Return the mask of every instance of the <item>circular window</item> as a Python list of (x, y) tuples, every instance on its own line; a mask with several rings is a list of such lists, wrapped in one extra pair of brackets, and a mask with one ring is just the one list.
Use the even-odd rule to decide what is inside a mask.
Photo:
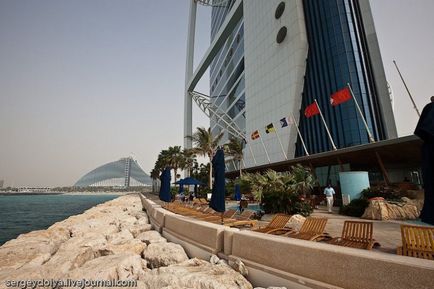
[(285, 4), (286, 3), (282, 2), (277, 6), (275, 13), (275, 18), (278, 19), (281, 17), (285, 9)]
[(281, 27), (277, 34), (276, 41), (276, 42), (280, 44), (281, 43), (283, 42), (286, 36), (287, 32), (287, 28), (284, 26), (282, 27)]

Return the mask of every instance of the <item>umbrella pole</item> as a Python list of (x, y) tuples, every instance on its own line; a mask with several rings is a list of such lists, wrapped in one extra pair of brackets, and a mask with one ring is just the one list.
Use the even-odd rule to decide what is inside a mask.
[(224, 225), (224, 218), (223, 215), (224, 217), (224, 212), (222, 212), (221, 215), (221, 224)]

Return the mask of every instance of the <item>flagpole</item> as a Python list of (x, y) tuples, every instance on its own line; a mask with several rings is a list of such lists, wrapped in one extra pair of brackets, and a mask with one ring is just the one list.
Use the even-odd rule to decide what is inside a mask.
[(254, 155), (253, 151), (251, 147), (250, 142), (245, 141), (247, 142), (246, 143), (248, 146), (251, 154), (254, 161), (255, 166), (257, 164), (256, 159)]
[(375, 139), (373, 137), (366, 121), (365, 118), (362, 113), (361, 109), (355, 96), (349, 83), (347, 83), (347, 85), (350, 91), (352, 97), (355, 103), (357, 109), (361, 117), (369, 136), (370, 142), (375, 143)]
[(275, 128), (273, 123), (274, 130), (278, 139), (279, 142), (284, 156), (286, 160), (288, 160), (287, 156), (284, 150), (284, 148), (278, 133), (276, 128)]
[(296, 126), (298, 134), (300, 138), (302, 145), (307, 156), (309, 156), (309, 153), (308, 152), (304, 141), (298, 126), (298, 124), (293, 114), (291, 112), (291, 116), (293, 121)]
[(337, 149), (335, 145), (329, 130), (324, 118), (322, 112), (316, 99), (314, 99), (315, 102), (318, 108), (321, 118), (326, 129), (326, 131), (328, 135), (330, 141), (334, 150), (338, 150)]
[(260, 135), (259, 131), (258, 130), (259, 137), (265, 152), (269, 163), (271, 163), (270, 156), (269, 158), (268, 152), (263, 141), (261, 136)]

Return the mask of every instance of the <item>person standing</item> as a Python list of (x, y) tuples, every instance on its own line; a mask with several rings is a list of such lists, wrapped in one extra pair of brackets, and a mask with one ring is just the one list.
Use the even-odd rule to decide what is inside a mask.
[(327, 206), (329, 214), (330, 212), (331, 214), (332, 210), (334, 199), (333, 194), (334, 196), (335, 192), (331, 184), (327, 184), (329, 185), (325, 188), (324, 193), (326, 196)]
[(434, 95), (431, 98), (431, 103), (427, 104), (424, 108), (421, 115), (415, 130), (414, 134), (418, 136), (423, 140), (422, 151), (422, 175), (424, 186), (424, 204), (420, 215), (421, 221), (433, 225), (434, 225)]

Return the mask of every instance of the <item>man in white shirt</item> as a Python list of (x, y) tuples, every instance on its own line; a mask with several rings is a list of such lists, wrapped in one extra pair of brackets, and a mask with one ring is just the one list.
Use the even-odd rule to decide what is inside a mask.
[(330, 183), (326, 188), (325, 187), (324, 193), (326, 196), (327, 206), (329, 214), (330, 212), (331, 214), (332, 210), (334, 200), (333, 195), (336, 193)]

